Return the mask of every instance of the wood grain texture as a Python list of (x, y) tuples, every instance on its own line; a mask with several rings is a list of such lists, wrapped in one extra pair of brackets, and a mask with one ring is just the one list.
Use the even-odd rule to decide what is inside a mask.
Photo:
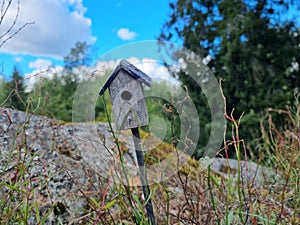
[(148, 125), (148, 114), (144, 97), (144, 94), (141, 82), (131, 76), (127, 72), (120, 70), (116, 77), (111, 83), (109, 87), (110, 97), (111, 97), (114, 119), (118, 129), (129, 129)]

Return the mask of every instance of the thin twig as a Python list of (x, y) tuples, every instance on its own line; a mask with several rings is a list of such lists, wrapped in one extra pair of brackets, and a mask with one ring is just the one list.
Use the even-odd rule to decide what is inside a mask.
[[(9, 40), (13, 38), (15, 36), (22, 30), (27, 26), (30, 25), (34, 24), (36, 22), (27, 22), (21, 26), (14, 32), (13, 33), (13, 29), (16, 25), (19, 18), (20, 12), (20, 0), (18, 0), (17, 5), (17, 11), (15, 16), (9, 28), (2, 34), (0, 34), (0, 40), (2, 40), (0, 43), (0, 48)], [(3, 21), (9, 10), (11, 6), (12, 0), (10, 0), (5, 8), (4, 0), (2, 3), (1, 10), (0, 25), (2, 25)], [(6, 37), (7, 36), (9, 37)]]
[(5, 39), (0, 43), (0, 48), (8, 41), (14, 37), (16, 35), (27, 26), (30, 25), (35, 24), (35, 22), (28, 22), (23, 25), (16, 31), (11, 35)]
[(1, 10), (0, 25), (1, 25), (6, 14), (12, 2), (12, 0), (9, 0), (9, 1), (5, 9), (4, 10), (4, 5), (5, 1), (3, 0), (2, 3)]

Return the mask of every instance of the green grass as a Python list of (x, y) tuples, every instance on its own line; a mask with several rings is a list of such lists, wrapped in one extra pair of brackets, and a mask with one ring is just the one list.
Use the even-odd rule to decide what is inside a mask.
[[(205, 170), (200, 170), (196, 161), (192, 159), (186, 159), (184, 164), (178, 165), (178, 173), (160, 183), (151, 184), (151, 196), (158, 224), (217, 224), (221, 225), (238, 224), (263, 224), (267, 225), (278, 224), (300, 224), (300, 109), (299, 96), (296, 96), (294, 106), (283, 110), (270, 108), (260, 120), (262, 125), (258, 128), (262, 136), (257, 141), (255, 152), (260, 153), (254, 160), (258, 163), (272, 169), (282, 178), (272, 183), (267, 183), (258, 187), (249, 181), (241, 179), (241, 159), (249, 160), (246, 154), (247, 143), (239, 138), (240, 118), (234, 118), (234, 114), (226, 116), (228, 123), (228, 127), (232, 132), (232, 137), (224, 141), (224, 148), (218, 153), (226, 157), (228, 148), (233, 146), (236, 153), (238, 163), (237, 178), (225, 177), (214, 171), (209, 167)], [(10, 173), (0, 172), (0, 224), (27, 224), (31, 221), (35, 221), (39, 224), (45, 224), (48, 218), (56, 214), (60, 210), (64, 210), (59, 203), (54, 201), (45, 209), (44, 204), (35, 192), (34, 181), (28, 178), (31, 172), (29, 164), (33, 162), (34, 155), (29, 154), (25, 138), (22, 143), (24, 152), (16, 151), (11, 147), (11, 155), (3, 156), (11, 160), (17, 160), (17, 167)], [(142, 191), (140, 187), (130, 186), (130, 180), (124, 167), (122, 171), (125, 176), (125, 184), (111, 178), (103, 180), (101, 184), (102, 189), (98, 194), (89, 195), (82, 192), (86, 200), (86, 214), (79, 218), (72, 218), (75, 224), (149, 224), (145, 209), (145, 203), (142, 196)], [(147, 156), (150, 163), (156, 162), (159, 168), (160, 159), (166, 158), (172, 148), (175, 151), (172, 145), (163, 143)], [(120, 161), (123, 162), (121, 147), (123, 143), (118, 141), (118, 137), (114, 135)], [(280, 114), (284, 122), (281, 127), (276, 126), (273, 119), (276, 114)], [(19, 133), (26, 132), (25, 125), (20, 125)], [(47, 190), (47, 179), (38, 181), (44, 183)], [(58, 219), (58, 224), (65, 223)], [(70, 178), (76, 185), (76, 180)], [(145, 133), (141, 136), (149, 137)]]

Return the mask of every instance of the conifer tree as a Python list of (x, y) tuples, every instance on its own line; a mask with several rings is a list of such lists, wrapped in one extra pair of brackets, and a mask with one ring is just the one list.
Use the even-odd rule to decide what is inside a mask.
[[(291, 0), (284, 1), (280, 0), (255, 0), (251, 1), (241, 0), (177, 0), (170, 3), (171, 15), (165, 23), (158, 39), (164, 41), (181, 41), (185, 47), (204, 58), (209, 54), (212, 59), (208, 65), (213, 71), (217, 78), (224, 78), (222, 85), (224, 93), (227, 99), (227, 113), (231, 113), (234, 107), (237, 118), (244, 112), (245, 114), (241, 128), (241, 137), (248, 138), (256, 133), (259, 127), (258, 116), (267, 108), (283, 108), (293, 101), (295, 92), (299, 91), (300, 83), (299, 65), (300, 59), (300, 34), (299, 13), (300, 5), (299, 1)], [(199, 86), (183, 72), (177, 74), (183, 85), (188, 87), (189, 93), (198, 108), (199, 114), (202, 123), (209, 123), (210, 113), (205, 105), (205, 97), (202, 93)]]
[(24, 111), (26, 110), (27, 98), (28, 94), (25, 91), (26, 87), (24, 83), (24, 77), (20, 75), (20, 73), (16, 65), (13, 69), (11, 81), (4, 81), (3, 86), (4, 84), (4, 95), (2, 96), (5, 96), (6, 102), (3, 102), (5, 106)]

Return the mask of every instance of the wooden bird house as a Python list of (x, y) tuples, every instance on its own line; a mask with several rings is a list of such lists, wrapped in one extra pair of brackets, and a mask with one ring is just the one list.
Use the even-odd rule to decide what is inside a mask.
[(104, 85), (99, 94), (103, 95), (106, 89), (109, 89), (110, 96), (114, 118), (116, 124), (118, 129), (129, 129), (148, 125), (148, 114), (146, 106), (142, 84), (144, 84), (150, 87), (152, 83), (152, 79), (143, 72), (125, 60), (122, 60), (118, 66), (115, 69)]

